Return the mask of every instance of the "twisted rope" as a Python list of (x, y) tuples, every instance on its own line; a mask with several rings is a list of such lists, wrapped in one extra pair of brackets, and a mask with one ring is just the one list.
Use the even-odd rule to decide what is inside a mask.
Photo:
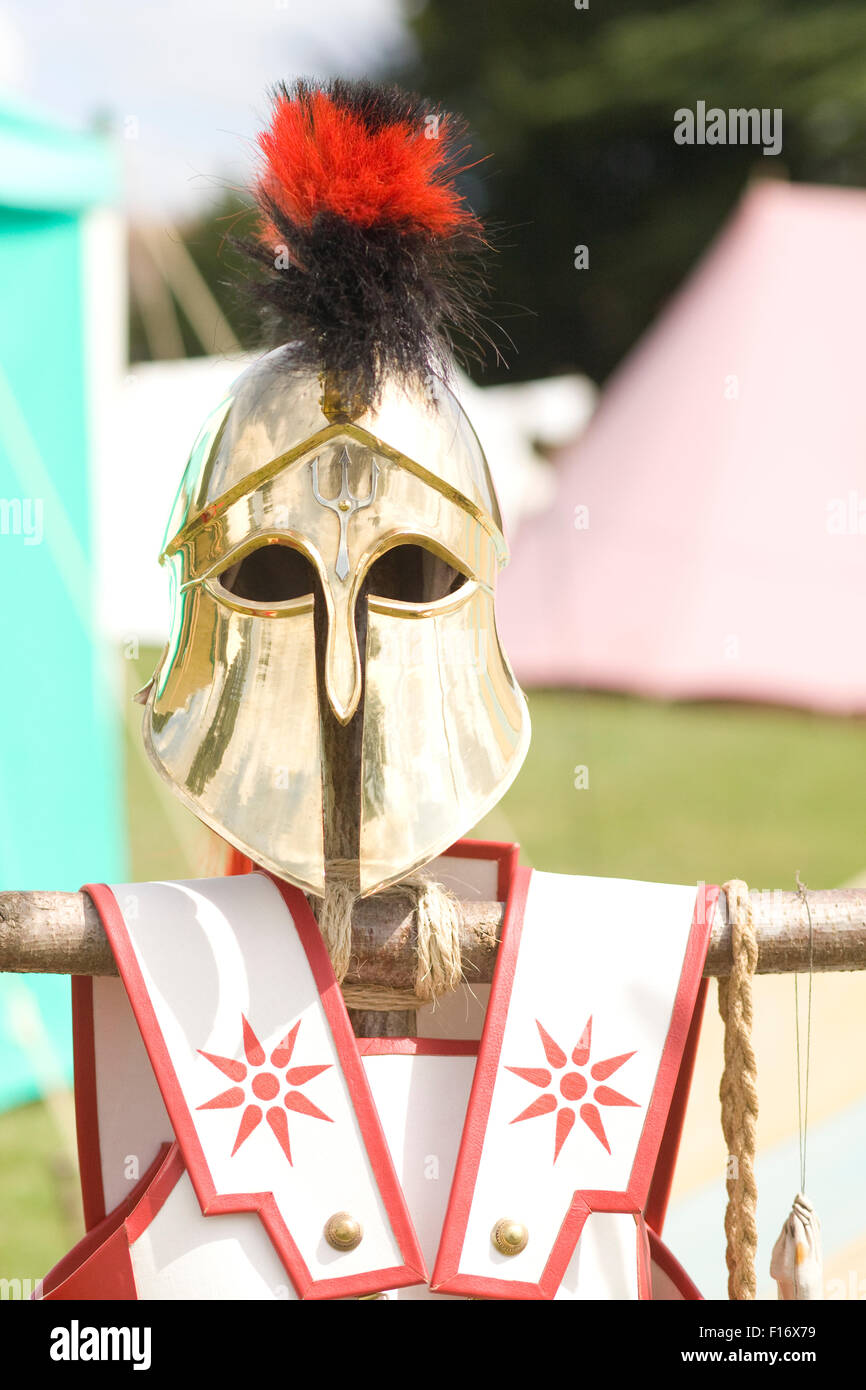
[(756, 1060), (751, 1038), (753, 1017), (752, 986), (759, 953), (748, 886), (741, 880), (732, 880), (724, 885), (732, 931), (732, 968), (730, 977), (718, 979), (718, 1008), (724, 1023), (724, 1069), (720, 1085), (722, 1128), (728, 1151), (727, 1204), (725, 1219), (729, 1299), (752, 1300), (756, 1297), (755, 1259), (757, 1250), (755, 1157), (758, 1104)]
[[(348, 985), (343, 987), (344, 1000), (349, 1008), (382, 1011), (416, 1009), (457, 988), (463, 979), (460, 939), (459, 905), (453, 894), (423, 873), (415, 872), (376, 896), (408, 896), (413, 899), (416, 924), (416, 951), (417, 959), (414, 992), (374, 985)], [(312, 907), (329, 953), (337, 980), (342, 983), (350, 967), (352, 914), (357, 898), (357, 865), (349, 860), (329, 863), (324, 898), (312, 900)]]

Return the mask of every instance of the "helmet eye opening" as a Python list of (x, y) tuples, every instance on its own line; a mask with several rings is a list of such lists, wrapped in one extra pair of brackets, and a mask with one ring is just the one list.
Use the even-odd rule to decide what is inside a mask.
[(440, 556), (420, 545), (404, 544), (393, 547), (374, 561), (367, 573), (363, 590), (369, 595), (386, 600), (395, 600), (411, 603), (429, 603), (446, 597), (461, 588), (469, 579), (468, 575)]
[(266, 603), (276, 603), (305, 597), (315, 592), (318, 582), (316, 572), (310, 560), (298, 550), (282, 542), (265, 542), (249, 552), (218, 575), (217, 580), (223, 589), (237, 599)]

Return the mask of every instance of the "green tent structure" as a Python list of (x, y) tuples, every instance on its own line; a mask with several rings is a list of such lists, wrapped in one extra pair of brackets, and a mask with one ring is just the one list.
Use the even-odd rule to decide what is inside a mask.
[[(90, 478), (113, 385), (123, 369), (122, 226), (115, 208), (119, 180), (112, 146), (102, 135), (73, 132), (0, 100), (0, 592), (0, 890), (76, 890), (85, 881), (123, 878), (125, 860), (119, 737), (112, 657), (97, 629)], [(71, 1075), (69, 983), (65, 978), (0, 976), (0, 1110), (37, 1097), (50, 1075)]]

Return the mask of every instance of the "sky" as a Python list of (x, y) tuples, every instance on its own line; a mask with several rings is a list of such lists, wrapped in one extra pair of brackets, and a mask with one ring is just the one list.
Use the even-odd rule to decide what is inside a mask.
[(251, 142), (267, 113), (267, 91), (274, 82), (299, 76), (358, 75), (372, 71), (384, 52), (400, 53), (407, 43), (403, 21), (407, 0), (124, 0), (0, 0), (0, 101), (10, 97), (81, 128), (106, 117), (116, 132), (124, 167), (127, 205), (137, 215), (183, 214), (217, 193), (226, 183), (247, 185), (253, 152)]

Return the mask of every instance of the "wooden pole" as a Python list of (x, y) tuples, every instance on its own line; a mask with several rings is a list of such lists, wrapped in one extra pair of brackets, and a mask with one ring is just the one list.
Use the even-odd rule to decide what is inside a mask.
[[(0, 971), (104, 976), (117, 974), (110, 948), (92, 902), (82, 893), (38, 892), (0, 893)], [(415, 978), (414, 923), (411, 898), (394, 895), (357, 901), (353, 919), (353, 960), (345, 983), (412, 990)], [(866, 890), (824, 890), (807, 893), (812, 919), (813, 969), (818, 972), (866, 970)], [(809, 966), (809, 922), (803, 901), (795, 892), (752, 892), (753, 916), (759, 943), (758, 974), (806, 972)], [(465, 978), (471, 984), (491, 981), (503, 916), (503, 904), (496, 902), (465, 902), (461, 904), (461, 945)], [(730, 927), (724, 893), (715, 914), (704, 975), (726, 976), (730, 969)]]

